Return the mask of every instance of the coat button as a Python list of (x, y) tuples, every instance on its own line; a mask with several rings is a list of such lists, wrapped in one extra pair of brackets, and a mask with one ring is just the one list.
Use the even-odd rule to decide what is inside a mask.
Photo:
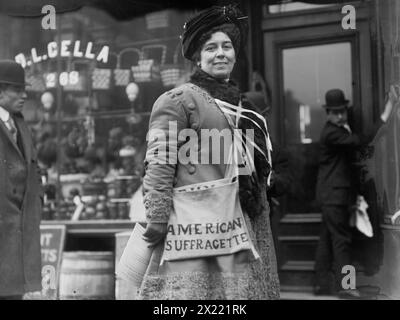
[(180, 95), (184, 92), (182, 90), (178, 90), (177, 92), (176, 90), (176, 95)]
[(196, 108), (194, 103), (189, 103), (188, 107), (193, 110)]
[(192, 129), (197, 130), (199, 128), (199, 124), (197, 123), (192, 123), (191, 126)]
[(194, 174), (196, 170), (196, 167), (194, 165), (190, 164), (188, 166), (188, 170), (189, 174)]

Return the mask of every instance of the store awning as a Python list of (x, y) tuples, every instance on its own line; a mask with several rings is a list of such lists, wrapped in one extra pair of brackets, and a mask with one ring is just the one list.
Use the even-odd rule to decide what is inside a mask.
[[(320, 5), (327, 4), (337, 4), (354, 2), (355, 1), (343, 0), (302, 0), (298, 1), (294, 0), (264, 0), (264, 3), (272, 5), (273, 4), (282, 4), (290, 2), (302, 2), (312, 4), (322, 4)], [(360, 0), (361, 2), (366, 0)]]
[(37, 17), (42, 15), (42, 8), (47, 5), (51, 5), (55, 7), (57, 13), (62, 13), (74, 11), (86, 6), (95, 7), (104, 10), (118, 20), (126, 19), (161, 10), (170, 8), (189, 9), (199, 9), (208, 7), (212, 5), (220, 3), (222, 1), (209, 0), (136, 0), (54, 0), (0, 0), (0, 12), (11, 16), (26, 17)]
[[(52, 5), (56, 8), (56, 12), (61, 13), (74, 11), (86, 6), (96, 7), (105, 11), (118, 20), (130, 19), (136, 16), (140, 16), (148, 13), (171, 8), (184, 9), (200, 9), (209, 7), (213, 5), (224, 5), (232, 3), (244, 3), (252, 0), (173, 0), (67, 0), (11, 0), (0, 0), (0, 13), (4, 13), (11, 16), (28, 17), (38, 17), (42, 15), (42, 8), (46, 5)], [(306, 0), (302, 2), (317, 4), (342, 3), (350, 2), (345, 0)], [(291, 1), (285, 0), (264, 0), (264, 4), (273, 4), (286, 3)]]

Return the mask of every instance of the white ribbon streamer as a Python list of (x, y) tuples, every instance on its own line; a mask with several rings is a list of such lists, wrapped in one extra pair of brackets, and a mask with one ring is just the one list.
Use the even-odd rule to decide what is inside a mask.
[[(236, 117), (236, 127), (238, 127), (238, 123), (240, 118), (248, 119), (263, 132), (267, 148), (267, 156), (263, 151), (254, 141), (250, 141), (246, 138), (246, 143), (250, 143), (254, 148), (262, 154), (272, 168), (272, 159), (271, 155), (272, 149), (272, 144), (269, 137), (268, 132), (268, 128), (264, 117), (257, 113), (253, 111), (242, 107), (240, 102), (239, 106), (236, 106), (224, 101), (218, 99), (214, 99), (221, 111), (226, 115), (232, 115)], [(243, 113), (251, 113), (261, 120), (264, 125), (265, 130), (255, 121), (247, 116), (243, 115)], [(251, 155), (249, 150), (245, 147), (246, 156), (248, 157), (250, 161), (251, 171), (255, 171), (254, 164), (254, 160)], [(245, 144), (241, 135), (233, 129), (235, 135), (243, 146)], [(271, 171), (267, 179), (267, 184), (270, 185)], [(227, 117), (229, 122), (230, 117)]]

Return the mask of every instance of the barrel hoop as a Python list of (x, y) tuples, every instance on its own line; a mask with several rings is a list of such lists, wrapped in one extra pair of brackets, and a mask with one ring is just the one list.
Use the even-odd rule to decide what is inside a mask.
[(98, 274), (103, 274), (107, 275), (114, 274), (114, 270), (115, 271), (113, 268), (103, 269), (82, 269), (62, 268), (61, 270), (61, 274)]
[(105, 260), (103, 261), (113, 260), (114, 256), (115, 255), (90, 255), (92, 256), (86, 255), (66, 255), (64, 252), (63, 260), (68, 260), (73, 261), (80, 260), (80, 261)]
[(115, 300), (115, 298), (113, 296), (107, 295), (108, 296), (102, 295), (101, 296), (97, 295), (86, 296), (80, 295), (60, 295), (60, 300)]

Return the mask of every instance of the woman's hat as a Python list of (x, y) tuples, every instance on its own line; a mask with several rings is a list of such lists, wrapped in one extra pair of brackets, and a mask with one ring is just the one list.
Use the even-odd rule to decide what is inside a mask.
[(339, 89), (332, 89), (328, 91), (327, 92), (325, 96), (326, 104), (322, 107), (329, 109), (341, 109), (348, 106), (349, 100), (346, 100), (343, 91)]
[(22, 66), (16, 62), (12, 60), (0, 60), (0, 84), (7, 84), (24, 86), (28, 83), (25, 82), (25, 72)]
[(237, 53), (238, 53), (240, 47), (245, 41), (247, 33), (247, 24), (244, 19), (246, 19), (240, 11), (240, 10), (231, 5), (228, 6), (214, 6), (199, 13), (184, 24), (184, 31), (181, 37), (182, 43), (182, 52), (184, 57), (190, 60), (192, 60), (194, 54), (197, 50), (202, 36), (209, 31), (216, 27), (224, 25), (230, 25), (238, 29), (238, 37), (234, 39), (231, 39)]

